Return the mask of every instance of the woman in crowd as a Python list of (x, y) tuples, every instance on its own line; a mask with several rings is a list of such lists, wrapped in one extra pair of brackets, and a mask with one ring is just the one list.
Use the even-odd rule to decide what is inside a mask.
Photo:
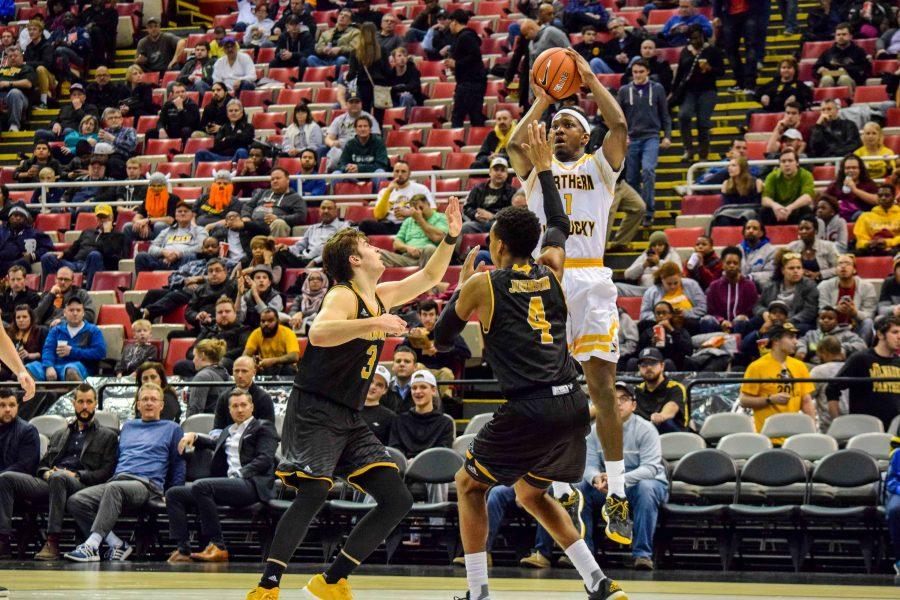
[(722, 273), (722, 263), (713, 246), (711, 238), (705, 235), (700, 235), (697, 240), (694, 247), (694, 252), (684, 266), (684, 275), (699, 283), (700, 287), (705, 291), (712, 282), (720, 277)]
[(291, 316), (290, 324), (294, 331), (305, 335), (305, 333), (320, 309), (329, 285), (328, 278), (323, 270), (310, 270), (302, 286), (300, 295), (295, 299)]
[(253, 143), (255, 132), (253, 126), (249, 123), (242, 104), (238, 99), (232, 99), (227, 103), (226, 112), (228, 121), (216, 131), (213, 145), (211, 150), (201, 150), (196, 153), (195, 158), (196, 162), (229, 161), (236, 162), (240, 159), (245, 159), (249, 157), (249, 147)]
[(701, 26), (695, 23), (688, 28), (689, 43), (682, 51), (677, 68), (670, 105), (678, 105), (681, 136), (685, 151), (681, 159), (686, 162), (692, 161), (695, 153), (694, 137), (692, 132), (693, 122), (696, 116), (698, 135), (698, 150), (701, 162), (708, 159), (712, 118), (717, 96), (716, 81), (724, 75), (724, 62), (722, 52), (709, 43)]
[(374, 86), (388, 85), (390, 69), (377, 38), (377, 30), (374, 24), (365, 21), (360, 27), (359, 41), (355, 52), (351, 55), (346, 80), (349, 82), (356, 81), (356, 91), (362, 102), (363, 110), (373, 115), (378, 122), (382, 121), (384, 108), (374, 109)]
[(252, 238), (250, 242), (250, 257), (247, 266), (244, 270), (245, 275), (251, 275), (252, 270), (259, 266), (264, 266), (269, 267), (272, 271), (272, 277), (273, 285), (277, 285), (280, 283), (283, 271), (281, 266), (274, 266), (273, 261), (276, 243), (274, 238), (270, 236), (258, 235)]
[(292, 157), (298, 156), (304, 149), (310, 148), (318, 152), (324, 145), (324, 138), (321, 126), (313, 119), (311, 111), (306, 102), (302, 101), (295, 106), (293, 116), (293, 122), (282, 131), (283, 141), (281, 151)]
[(655, 322), (654, 309), (658, 302), (665, 301), (671, 306), (674, 313), (683, 319), (685, 328), (694, 334), (699, 331), (699, 320), (706, 315), (706, 296), (698, 283), (692, 279), (682, 277), (682, 266), (673, 262), (663, 262), (654, 275), (654, 286), (647, 289), (643, 296), (640, 315), (639, 327), (641, 331)]
[(98, 141), (99, 121), (96, 116), (88, 114), (81, 119), (78, 130), (69, 132), (64, 139), (64, 144), (59, 150), (60, 154), (59, 159), (64, 163), (68, 163), (78, 152), (78, 147), (79, 143), (86, 144), (92, 149)]
[[(226, 341), (219, 339), (205, 339), (196, 344), (194, 348), (193, 363), (196, 373), (191, 382), (196, 383), (210, 383), (223, 382), (229, 380), (229, 374), (220, 363), (225, 354), (226, 348)], [(205, 385), (198, 385), (190, 388), (186, 417), (202, 413), (214, 413), (218, 396), (225, 388), (214, 387)]]
[(787, 319), (803, 334), (815, 325), (818, 311), (818, 290), (816, 284), (809, 278), (804, 275), (803, 259), (799, 253), (783, 248), (777, 251), (775, 258), (775, 271), (771, 282), (762, 289), (759, 301), (754, 310), (755, 318), (753, 330), (763, 325), (770, 303), (778, 299), (788, 306)]
[(854, 155), (848, 155), (842, 161), (836, 179), (823, 191), (822, 196), (833, 198), (838, 201), (839, 213), (847, 222), (854, 222), (860, 213), (871, 209), (877, 203), (877, 185), (869, 175), (866, 166), (860, 158)]
[(119, 107), (124, 117), (135, 117), (135, 122), (139, 116), (155, 115), (159, 114), (159, 108), (152, 101), (153, 86), (143, 81), (144, 70), (138, 65), (132, 65), (127, 68), (125, 76), (125, 84), (128, 94), (120, 103)]
[[(23, 363), (40, 360), (44, 342), (48, 333), (48, 328), (38, 323), (33, 309), (25, 303), (15, 307), (14, 315), (2, 315), (12, 322), (6, 328), (6, 332), (14, 344)], [(0, 381), (16, 380), (16, 374), (12, 373), (4, 363), (0, 369)]]
[[(863, 128), (862, 137), (863, 146), (854, 151), (854, 155), (862, 158), (880, 156), (892, 156), (897, 153), (884, 145), (884, 135), (881, 126), (874, 122), (867, 122)], [(882, 179), (888, 176), (894, 171), (896, 164), (894, 160), (868, 160), (864, 161), (869, 176), (873, 179)]]
[(790, 251), (798, 253), (801, 257), (804, 276), (817, 283), (835, 276), (835, 271), (839, 253), (834, 243), (818, 238), (819, 223), (817, 218), (812, 216), (801, 217), (798, 227), (798, 239), (790, 243), (787, 247)]
[(279, 318), (286, 320), (290, 318), (284, 313), (284, 302), (280, 293), (274, 288), (272, 269), (267, 266), (263, 265), (252, 268), (251, 273), (238, 279), (238, 295), (236, 309), (238, 322), (252, 329), (258, 327), (260, 322), (260, 312), (266, 308), (275, 309), (279, 314)]
[(391, 87), (392, 100), (395, 107), (405, 107), (410, 111), (412, 107), (424, 104), (425, 97), (422, 92), (421, 75), (414, 62), (409, 59), (409, 53), (407, 49), (401, 46), (393, 50), (391, 54), (392, 61), (388, 83)]
[(838, 214), (839, 210), (839, 206), (836, 198), (825, 196), (824, 195), (818, 199), (816, 207), (816, 215), (818, 219), (818, 229), (817, 236), (821, 239), (833, 242), (839, 252), (846, 252), (848, 244), (848, 229), (846, 220)]
[(650, 235), (648, 249), (641, 253), (625, 271), (624, 276), (626, 280), (635, 283), (616, 283), (619, 295), (632, 297), (643, 295), (646, 289), (654, 285), (654, 275), (661, 264), (667, 262), (674, 262), (680, 268), (682, 264), (680, 256), (669, 244), (665, 232), (657, 231)]
[[(145, 362), (136, 369), (135, 374), (135, 381), (140, 385), (152, 383), (161, 387), (164, 392), (164, 406), (159, 419), (180, 422), (182, 410), (175, 391), (168, 383), (164, 366), (158, 362)], [(135, 407), (137, 406), (138, 394), (136, 390), (135, 397)], [(135, 417), (141, 416), (135, 408)]]
[(229, 93), (224, 83), (220, 82), (212, 83), (210, 91), (211, 99), (209, 103), (203, 108), (201, 118), (200, 127), (203, 133), (207, 135), (215, 135), (220, 127), (224, 126), (228, 121), (227, 106), (230, 101), (235, 99)]
[(779, 77), (773, 79), (757, 89), (756, 96), (764, 107), (758, 112), (771, 113), (779, 113), (784, 111), (786, 102), (796, 102), (802, 105), (802, 110), (807, 110), (812, 103), (813, 99), (812, 88), (799, 80), (797, 59), (793, 56), (782, 59), (779, 65)]
[(762, 192), (764, 187), (763, 181), (752, 174), (747, 159), (743, 157), (729, 159), (727, 167), (728, 179), (722, 183), (721, 190), (723, 201), (722, 205), (714, 213), (710, 227), (723, 226), (742, 226), (748, 219), (755, 218), (761, 207)]

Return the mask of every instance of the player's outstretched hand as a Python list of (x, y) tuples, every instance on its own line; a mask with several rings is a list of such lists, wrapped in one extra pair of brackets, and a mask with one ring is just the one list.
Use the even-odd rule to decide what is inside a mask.
[(480, 250), (480, 246), (477, 245), (470, 249), (461, 268), (458, 284), (458, 288), (461, 288), (470, 277), (477, 272), (485, 272), (488, 268), (483, 262), (476, 267), (475, 264), (475, 260)]
[(23, 370), (17, 377), (18, 381), (24, 392), (23, 401), (28, 401), (34, 397), (35, 393), (35, 381), (27, 370)]
[(449, 203), (445, 211), (445, 215), (448, 223), (448, 232), (450, 236), (456, 237), (460, 235), (462, 226), (462, 218), (459, 200), (457, 196), (451, 196), (449, 199)]
[(596, 76), (591, 69), (589, 64), (584, 57), (577, 52), (570, 48), (566, 48), (565, 51), (574, 61), (584, 86), (588, 86), (588, 81), (592, 80), (596, 80)]
[(528, 142), (522, 144), (523, 150), (538, 172), (546, 171), (550, 170), (552, 165), (553, 151), (548, 139), (545, 124), (535, 121), (528, 126)]
[(400, 317), (390, 313), (386, 313), (386, 314), (373, 318), (376, 327), (376, 331), (383, 331), (385, 334), (393, 336), (399, 336), (405, 333), (408, 327), (407, 322)]

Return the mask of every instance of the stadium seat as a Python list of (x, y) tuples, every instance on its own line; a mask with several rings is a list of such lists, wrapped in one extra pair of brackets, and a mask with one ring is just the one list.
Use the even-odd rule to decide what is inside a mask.
[(674, 248), (688, 248), (694, 246), (698, 237), (705, 234), (705, 229), (701, 227), (691, 227), (689, 228), (673, 228), (666, 231), (669, 243)]
[[(386, 250), (393, 251), (393, 236), (387, 235), (372, 235), (368, 237), (368, 241), (372, 246)], [(388, 268), (385, 273), (388, 277), (392, 276), (387, 272), (392, 270), (393, 268)], [(381, 281), (386, 281), (385, 277), (383, 276)], [(405, 277), (405, 274), (401, 277), (397, 277), (400, 278)]]
[(165, 155), (170, 157), (174, 155), (182, 152), (183, 146), (181, 139), (151, 139), (146, 141), (144, 150), (144, 154), (149, 155)]
[(845, 86), (838, 86), (836, 87), (818, 88), (820, 87), (813, 88), (813, 100), (816, 102), (821, 102), (827, 99), (837, 99), (845, 101), (852, 97), (850, 88)]
[(615, 91), (619, 89), (621, 85), (623, 75), (620, 73), (615, 73), (613, 74), (598, 74), (597, 78), (602, 85)]
[(334, 195), (343, 197), (355, 195), (365, 195), (372, 194), (372, 184), (371, 180), (361, 181), (337, 180), (333, 185)]
[(444, 81), (445, 77), (445, 69), (442, 61), (432, 61), (425, 60), (416, 64), (422, 78), (438, 78)]
[(320, 211), (319, 207), (308, 207), (306, 217), (306, 225), (310, 225), (318, 223), (320, 220)]
[(836, 168), (832, 165), (818, 165), (813, 167), (812, 174), (815, 181), (826, 181), (830, 182), (835, 180), (836, 174)]
[(426, 137), (425, 146), (432, 147), (449, 147), (455, 149), (464, 145), (465, 133), (465, 128), (458, 128), (456, 129), (436, 129), (428, 130)]
[(313, 93), (313, 88), (281, 88), (276, 95), (276, 103), (286, 105), (290, 104), (295, 105), (306, 99), (307, 103), (312, 103)]
[(409, 165), (411, 171), (427, 171), (438, 170), (442, 168), (442, 154), (439, 152), (420, 152), (416, 153), (408, 153), (404, 158)]
[(146, 134), (151, 129), (157, 128), (159, 119), (158, 115), (146, 115), (138, 117), (135, 129), (137, 134)]
[(77, 214), (74, 230), (80, 232), (88, 229), (97, 228), (98, 222), (96, 214), (92, 212), (83, 212)]
[(739, 245), (743, 239), (741, 227), (713, 227), (711, 233), (714, 246), (718, 246)]
[(877, 86), (858, 86), (855, 90), (853, 98), (854, 104), (865, 103), (885, 102), (889, 100), (886, 87), (882, 84)]
[(416, 106), (411, 109), (409, 121), (410, 124), (429, 124), (436, 128), (440, 128), (446, 119), (446, 106)]
[(397, 347), (403, 344), (405, 338), (395, 337), (386, 337), (380, 360), (385, 362), (392, 361), (394, 353)]
[(816, 429), (816, 425), (813, 418), (803, 413), (780, 413), (769, 416), (765, 420), (760, 434), (770, 438), (786, 438), (796, 434), (807, 433), (815, 433)]
[(131, 288), (132, 278), (132, 273), (121, 271), (102, 271), (95, 273), (91, 287), (91, 291), (113, 291), (118, 292), (122, 290)]
[(459, 250), (460, 254), (464, 256), (468, 253), (470, 249), (476, 246), (480, 246), (483, 250), (487, 248), (487, 242), (488, 234), (476, 233), (474, 234), (463, 234)]
[(667, 462), (674, 466), (677, 462), (686, 455), (694, 451), (706, 448), (706, 441), (700, 436), (691, 432), (671, 432), (660, 435), (660, 441), (662, 456)]
[[(396, 281), (401, 280), (419, 271), (419, 267), (387, 267), (384, 272), (381, 279), (382, 282)], [(369, 240), (372, 245), (372, 238), (377, 237), (386, 237), (384, 236), (370, 236)]]
[(781, 448), (795, 452), (805, 460), (815, 462), (838, 450), (838, 444), (835, 439), (827, 435), (820, 433), (804, 433), (788, 437), (783, 444)]
[(233, 163), (230, 161), (216, 161), (212, 162), (201, 162), (196, 164), (194, 176), (196, 178), (212, 178), (214, 172), (222, 169), (231, 171), (233, 167)]
[(871, 433), (884, 433), (884, 427), (882, 421), (874, 416), (861, 414), (849, 414), (836, 417), (831, 423), (826, 434), (832, 437), (841, 445), (846, 444), (850, 438), (860, 434)]
[(158, 289), (168, 285), (168, 279), (173, 271), (144, 271), (137, 274), (137, 277), (134, 283), (134, 290), (140, 291), (143, 290)]
[(638, 296), (634, 297), (618, 296), (616, 302), (618, 307), (622, 308), (633, 320), (638, 321), (640, 317), (640, 310), (642, 301), (642, 297)]
[(63, 213), (42, 213), (37, 215), (34, 221), (34, 228), (45, 233), (60, 231), (67, 231), (71, 229), (71, 213), (65, 212)]
[(417, 129), (404, 130), (402, 129), (393, 129), (386, 133), (385, 143), (387, 147), (391, 148), (406, 147), (411, 150), (417, 148), (422, 145), (422, 131)]
[(475, 434), (463, 434), (456, 438), (453, 443), (452, 449), (463, 457), (465, 457), (473, 440), (476, 438)]
[(481, 145), (489, 133), (493, 131), (493, 127), (483, 126), (470, 126), (466, 138), (466, 145)]
[(183, 305), (166, 314), (160, 318), (160, 323), (167, 324), (186, 324), (185, 315), (187, 306)]
[[(56, 274), (46, 274), (43, 291), (47, 292), (55, 285), (56, 281)], [(75, 272), (73, 275), (73, 285), (76, 287), (82, 287), (83, 283), (83, 279), (84, 275), (80, 272)]]
[(214, 143), (214, 138), (210, 137), (203, 137), (201, 138), (191, 138), (186, 141), (183, 152), (190, 155), (195, 154), (200, 150), (211, 150)]
[(823, 41), (817, 42), (807, 41), (803, 43), (800, 59), (818, 59), (820, 55), (824, 53), (826, 50), (835, 44), (831, 41)]
[(261, 113), (257, 113), (252, 116), (252, 124), (255, 129), (274, 129), (280, 132), (284, 126), (285, 128), (286, 114), (282, 112), (268, 113), (270, 112), (263, 112)]
[(280, 283), (280, 287), (281, 291), (285, 292), (295, 285), (296, 282), (302, 277), (305, 272), (305, 269), (290, 268), (283, 271), (282, 277)]
[(681, 210), (681, 215), (712, 215), (715, 210), (721, 206), (723, 200), (721, 194), (713, 195), (687, 195), (682, 199)]
[(404, 107), (385, 109), (382, 121), (382, 123), (385, 128), (389, 126), (393, 128), (398, 128), (406, 124), (406, 108)]
[(59, 415), (41, 415), (30, 418), (29, 423), (35, 427), (40, 434), (45, 435), (49, 438), (58, 431), (63, 429), (67, 426), (67, 422), (65, 418)]
[(304, 72), (302, 81), (305, 83), (329, 83), (335, 79), (336, 77), (335, 67), (329, 66), (324, 67), (308, 67)]
[(189, 178), (191, 177), (193, 165), (189, 162), (162, 162), (156, 164), (155, 171), (167, 175), (174, 179), (179, 178)]
[(505, 0), (482, 0), (476, 4), (475, 13), (476, 16), (488, 16), (493, 17), (510, 13), (510, 3)]
[(774, 225), (766, 228), (767, 236), (772, 244), (779, 245), (785, 245), (797, 240), (798, 238), (798, 229), (796, 225)]
[(454, 192), (459, 192), (462, 188), (461, 178), (456, 177), (454, 178), (448, 178), (443, 177), (435, 179), (435, 190), (437, 193)]
[(240, 92), (239, 101), (246, 107), (264, 107), (271, 103), (272, 95), (272, 90), (244, 90)]
[(470, 169), (475, 159), (475, 155), (470, 153), (462, 152), (452, 152), (447, 155), (444, 167), (444, 169), (449, 171), (466, 170)]
[(456, 87), (456, 82), (448, 82), (440, 81), (433, 84), (430, 95), (430, 99), (435, 100), (449, 100), (453, 98)]
[(192, 432), (207, 435), (213, 428), (215, 415), (207, 413), (199, 413), (186, 418), (181, 424), (182, 430), (186, 433)]
[(112, 411), (104, 410), (97, 410), (94, 414), (94, 418), (99, 425), (118, 431), (120, 428), (120, 420), (118, 414)]
[(348, 222), (357, 223), (369, 219), (374, 219), (374, 208), (370, 206), (354, 205), (348, 205), (345, 209), (343, 218)]
[(742, 413), (719, 413), (711, 415), (706, 419), (701, 427), (699, 434), (710, 444), (718, 443), (720, 439), (729, 434), (743, 432), (755, 432), (755, 427), (752, 418), (746, 414)]
[(879, 471), (886, 471), (891, 458), (892, 449), (891, 445), (892, 435), (888, 433), (875, 432), (857, 434), (847, 441), (846, 449), (855, 449), (866, 453), (876, 460), (879, 466)]
[(120, 325), (124, 328), (125, 338), (131, 338), (132, 334), (131, 325), (132, 321), (123, 303), (118, 305), (106, 305), (100, 306), (97, 315), (97, 325)]
[(857, 274), (860, 278), (867, 279), (882, 279), (888, 276), (892, 271), (892, 257), (860, 257), (856, 259)]
[(772, 448), (772, 443), (770, 439), (758, 433), (744, 432), (729, 434), (721, 438), (716, 446), (716, 448), (724, 452), (733, 458), (737, 464), (741, 464), (755, 454), (768, 450)]
[(476, 435), (493, 417), (493, 413), (481, 413), (473, 416), (469, 421), (464, 431), (464, 435)]
[(196, 340), (195, 338), (174, 338), (169, 341), (168, 349), (166, 355), (164, 365), (166, 374), (170, 376), (174, 374), (173, 371), (174, 366), (178, 361), (186, 358), (188, 350), (191, 348)]
[(783, 113), (757, 113), (750, 115), (749, 126), (749, 132), (771, 132), (784, 115)]

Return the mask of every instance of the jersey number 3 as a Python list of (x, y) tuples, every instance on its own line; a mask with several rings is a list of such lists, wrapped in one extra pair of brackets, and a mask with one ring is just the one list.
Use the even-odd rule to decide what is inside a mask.
[(366, 352), (368, 356), (368, 361), (361, 371), (361, 379), (368, 380), (372, 374), (373, 370), (375, 366), (378, 352), (376, 345), (371, 345)]
[(528, 322), (532, 329), (540, 331), (540, 340), (542, 344), (553, 344), (553, 339), (550, 333), (551, 325), (546, 319), (544, 305), (541, 297), (535, 296), (530, 299), (528, 313)]

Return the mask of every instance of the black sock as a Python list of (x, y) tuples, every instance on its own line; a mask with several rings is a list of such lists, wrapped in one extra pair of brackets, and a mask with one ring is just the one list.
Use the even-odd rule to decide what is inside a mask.
[(281, 578), (283, 575), (286, 567), (278, 563), (270, 561), (267, 561), (265, 570), (260, 581), (259, 586), (265, 589), (273, 589), (279, 587)]
[(342, 551), (338, 555), (334, 561), (324, 573), (324, 579), (329, 584), (336, 584), (340, 579), (347, 578), (355, 570), (358, 564), (352, 560)]

